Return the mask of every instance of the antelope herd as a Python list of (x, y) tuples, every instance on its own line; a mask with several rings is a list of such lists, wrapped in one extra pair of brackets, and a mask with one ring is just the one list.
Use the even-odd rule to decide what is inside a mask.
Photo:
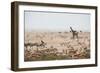
[[(57, 32), (49, 33), (51, 32), (42, 33), (36, 32), (38, 33), (31, 32), (33, 33), (29, 32), (31, 33), (26, 32), (25, 37), (25, 41), (24, 48), (25, 46), (24, 60), (27, 61), (34, 61), (49, 60), (54, 60), (69, 59), (83, 59), (90, 58), (90, 33), (88, 32), (81, 32), (76, 34), (76, 31), (75, 33), (69, 32), (64, 33), (66, 32)], [(27, 35), (29, 36), (31, 37), (27, 37)], [(31, 43), (30, 41), (31, 39)]]

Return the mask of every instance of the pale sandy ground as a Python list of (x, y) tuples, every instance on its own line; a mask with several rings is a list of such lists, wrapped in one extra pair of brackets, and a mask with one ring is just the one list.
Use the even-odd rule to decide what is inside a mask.
[[(67, 54), (71, 54), (69, 52), (71, 51), (69, 50), (73, 50), (78, 52), (75, 52), (75, 55), (85, 52), (85, 50), (90, 50), (90, 33), (88, 32), (79, 32), (79, 38), (77, 39), (78, 38), (73, 39), (72, 37), (72, 33), (70, 32), (25, 32), (25, 43), (41, 43), (41, 40), (45, 42), (46, 43), (45, 47), (38, 47), (38, 48), (40, 51), (44, 49), (56, 48), (58, 50), (56, 51), (63, 54), (61, 55)], [(33, 46), (33, 47), (28, 46), (27, 49), (25, 46), (25, 50), (26, 49), (31, 51), (31, 53), (35, 53), (34, 52), (37, 48), (37, 46)], [(71, 57), (71, 58), (75, 58), (73, 57), (72, 56), (74, 55), (71, 55)], [(26, 58), (26, 55), (25, 56)]]

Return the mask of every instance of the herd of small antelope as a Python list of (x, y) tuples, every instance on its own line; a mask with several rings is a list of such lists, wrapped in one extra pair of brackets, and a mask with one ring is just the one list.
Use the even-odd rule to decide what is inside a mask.
[(75, 36), (74, 38), (72, 32), (25, 32), (25, 39), (24, 48), (25, 46), (24, 52), (25, 50), (24, 56), (24, 60), (27, 61), (34, 61), (49, 60), (62, 60), (67, 59), (65, 60), (70, 59), (85, 59), (90, 58), (90, 33), (88, 32), (80, 32), (78, 33), (78, 37), (75, 38)]

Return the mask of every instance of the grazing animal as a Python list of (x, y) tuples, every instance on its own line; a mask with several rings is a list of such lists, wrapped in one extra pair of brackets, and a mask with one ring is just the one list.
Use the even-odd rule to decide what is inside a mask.
[(74, 40), (75, 37), (75, 35), (78, 40), (78, 32), (72, 29), (72, 27), (70, 27), (73, 37)]
[(82, 32), (81, 29), (80, 32)]
[[(28, 45), (30, 47), (36, 46), (38, 48), (39, 47), (45, 47), (46, 43), (45, 42), (41, 40), (41, 43), (25, 43), (24, 45), (27, 49)], [(37, 49), (37, 50), (38, 50), (39, 49)]]

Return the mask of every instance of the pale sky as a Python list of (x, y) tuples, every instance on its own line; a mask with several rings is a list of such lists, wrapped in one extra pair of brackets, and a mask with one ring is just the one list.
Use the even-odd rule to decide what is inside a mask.
[(24, 15), (25, 17), (24, 21), (25, 25), (25, 31), (55, 31), (53, 32), (58, 31), (70, 31), (70, 27), (71, 27), (76, 30), (89, 32), (90, 30), (90, 14), (86, 13), (88, 14), (84, 13), (73, 13), (69, 12), (71, 13), (65, 12), (50, 12), (44, 11), (46, 12), (42, 11), (24, 11)]

